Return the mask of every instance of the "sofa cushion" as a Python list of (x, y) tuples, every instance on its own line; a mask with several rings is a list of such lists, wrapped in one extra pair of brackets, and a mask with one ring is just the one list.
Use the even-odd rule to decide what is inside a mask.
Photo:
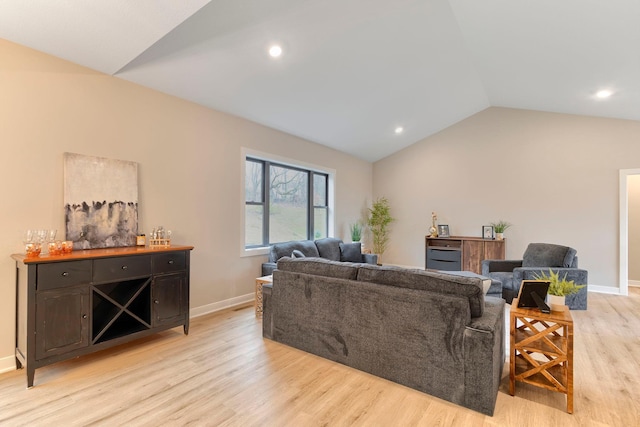
[(552, 244), (542, 243), (531, 243), (528, 246), (523, 256), (523, 267), (572, 267), (573, 262), (576, 255), (576, 250), (570, 247)]
[(292, 258), (305, 258), (305, 256), (301, 251), (296, 249), (295, 251), (294, 249), (291, 255)]
[(318, 257), (319, 255), (318, 250), (314, 242), (309, 240), (303, 240), (301, 241), (292, 241), (274, 244), (270, 248), (269, 261), (274, 262), (278, 261), (281, 257), (291, 257), (294, 250), (299, 250), (307, 257)]
[(278, 270), (294, 272), (328, 277), (354, 280), (356, 279), (359, 265), (337, 261), (333, 261), (320, 258), (281, 258), (276, 265)]
[(415, 269), (408, 269), (391, 266), (379, 266), (364, 264), (358, 270), (357, 280), (428, 291), (460, 296), (468, 299), (471, 317), (479, 317), (483, 315), (484, 309), (484, 293), (482, 280), (477, 278), (452, 275)]
[(325, 238), (323, 239), (319, 239), (315, 241), (320, 257), (330, 260), (335, 261), (340, 261), (340, 243), (342, 243), (342, 240), (335, 238)]
[(347, 262), (351, 262), (358, 263), (362, 262), (361, 243), (340, 243), (339, 246), (341, 254), (340, 257), (340, 261)]

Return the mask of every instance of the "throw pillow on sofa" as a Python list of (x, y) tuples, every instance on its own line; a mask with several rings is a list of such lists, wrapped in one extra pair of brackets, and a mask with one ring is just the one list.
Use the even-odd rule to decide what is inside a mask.
[(304, 252), (303, 254), (300, 250), (293, 250), (291, 257), (294, 258), (305, 258)]
[(340, 246), (340, 261), (345, 262), (351, 262), (358, 263), (362, 262), (361, 243), (340, 243), (339, 248)]

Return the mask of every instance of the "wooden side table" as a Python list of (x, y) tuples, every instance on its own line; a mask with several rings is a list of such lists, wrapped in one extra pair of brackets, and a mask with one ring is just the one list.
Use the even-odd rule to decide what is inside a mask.
[(510, 311), (510, 383), (509, 392), (511, 396), (515, 395), (515, 385), (516, 381), (527, 383), (550, 390), (566, 394), (567, 398), (567, 413), (573, 413), (573, 321), (569, 309), (561, 312), (553, 311), (548, 314), (542, 313), (537, 309), (517, 308), (517, 299), (514, 299)]
[(254, 304), (256, 317), (262, 317), (263, 309), (263, 305), (262, 288), (264, 284), (272, 283), (272, 275), (256, 278), (255, 291), (255, 300)]

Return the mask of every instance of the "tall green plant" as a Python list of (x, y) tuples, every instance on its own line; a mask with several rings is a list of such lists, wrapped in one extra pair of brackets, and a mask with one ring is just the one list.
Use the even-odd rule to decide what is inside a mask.
[(369, 215), (367, 219), (367, 224), (373, 236), (373, 252), (382, 256), (387, 246), (389, 239), (389, 225), (395, 220), (391, 215), (389, 201), (384, 197), (382, 197), (377, 199), (369, 210)]
[(360, 242), (362, 235), (362, 226), (359, 221), (355, 223), (350, 225), (350, 231), (352, 242)]

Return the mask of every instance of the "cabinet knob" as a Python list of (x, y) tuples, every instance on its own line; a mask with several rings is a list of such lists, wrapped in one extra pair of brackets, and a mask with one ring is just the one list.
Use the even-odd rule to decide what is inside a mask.
[(154, 300), (154, 304), (159, 304), (159, 300), (155, 299), (157, 300)]
[(66, 272), (62, 272), (61, 274), (63, 277), (67, 277), (69, 274), (69, 273), (65, 271)]
[(169, 260), (168, 263), (169, 264), (171, 265), (174, 264), (174, 260)]
[(123, 269), (121, 270), (127, 270), (128, 266), (127, 268), (127, 265), (123, 265), (121, 268)]
[(82, 317), (82, 319), (87, 319), (88, 317), (85, 313)]

